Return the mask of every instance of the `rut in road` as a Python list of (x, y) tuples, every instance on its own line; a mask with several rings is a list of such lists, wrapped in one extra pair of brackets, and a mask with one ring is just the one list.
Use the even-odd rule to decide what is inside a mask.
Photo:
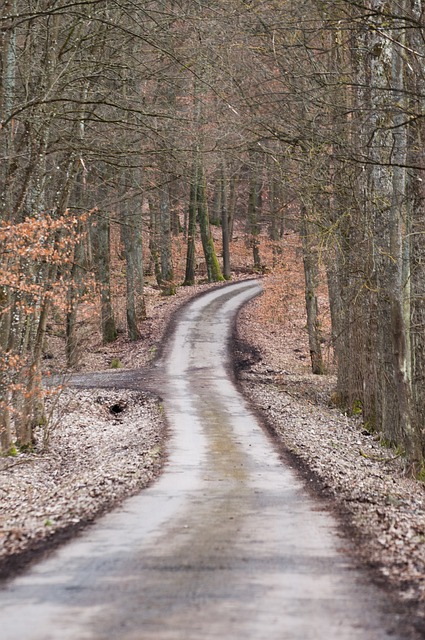
[(0, 627), (2, 640), (230, 640), (379, 640), (400, 638), (397, 616), (389, 611), (384, 593), (369, 583), (366, 574), (356, 568), (350, 558), (348, 541), (339, 535), (334, 519), (310, 498), (294, 472), (283, 462), (234, 385), (229, 370), (227, 341), (237, 309), (262, 290), (257, 282), (240, 282), (205, 294), (186, 306), (163, 359), (165, 410), (170, 426), (169, 460), (159, 481), (126, 503), (22, 576), (7, 584), (0, 594)]

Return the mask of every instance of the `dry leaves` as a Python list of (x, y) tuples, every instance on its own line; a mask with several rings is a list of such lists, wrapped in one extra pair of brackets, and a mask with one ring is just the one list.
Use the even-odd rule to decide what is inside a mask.
[(140, 393), (108, 390), (74, 391), (69, 389), (63, 392), (58, 408), (54, 414), (48, 451), (0, 458), (0, 560), (9, 554), (25, 550), (39, 540), (47, 538), (59, 530), (82, 521), (86, 521), (143, 487), (157, 474), (162, 464), (164, 427), (161, 413), (155, 401)]

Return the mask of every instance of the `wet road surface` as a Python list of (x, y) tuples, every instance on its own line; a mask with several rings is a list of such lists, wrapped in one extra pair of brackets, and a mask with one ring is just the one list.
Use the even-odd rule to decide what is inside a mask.
[(227, 372), (227, 342), (235, 310), (261, 290), (256, 282), (243, 282), (206, 294), (192, 302), (181, 317), (164, 360), (164, 406), (171, 428), (170, 455), (164, 473), (157, 482), (88, 529), (82, 534), (0, 590), (0, 636), (2, 640), (115, 640), (381, 640), (396, 637), (397, 616), (387, 611), (386, 595), (368, 582), (367, 575), (357, 569), (350, 558), (349, 545), (339, 534), (333, 518), (308, 496), (296, 474), (284, 463), (239, 394)]

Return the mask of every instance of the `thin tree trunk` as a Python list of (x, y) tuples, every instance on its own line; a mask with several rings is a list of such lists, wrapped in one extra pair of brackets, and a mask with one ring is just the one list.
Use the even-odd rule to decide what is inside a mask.
[(178, 237), (180, 233), (180, 223), (178, 205), (178, 198), (177, 191), (178, 185), (177, 180), (173, 175), (173, 179), (170, 181), (169, 186), (170, 209), (171, 215), (171, 227), (173, 237)]
[(261, 198), (262, 180), (259, 174), (259, 164), (256, 153), (251, 153), (250, 180), (249, 184), (248, 207), (248, 211), (247, 215), (248, 219), (250, 244), (253, 254), (254, 267), (257, 271), (261, 271), (260, 243), (259, 240), (260, 231), (259, 218), (259, 213), (261, 209)]
[(319, 375), (324, 374), (324, 367), (322, 355), (321, 344), (320, 325), (318, 315), (317, 287), (318, 279), (318, 271), (317, 256), (309, 227), (305, 205), (302, 205), (301, 209), (302, 219), (301, 236), (302, 240), (305, 283), (305, 294), (309, 343), (312, 372)]
[(159, 287), (161, 284), (161, 270), (159, 248), (159, 212), (155, 200), (152, 195), (148, 196), (149, 216), (149, 239), (150, 261), (148, 272), (150, 273), (154, 272), (156, 281)]
[(43, 302), (37, 328), (31, 363), (29, 369), (21, 415), (15, 420), (17, 442), (21, 448), (31, 447), (34, 443), (34, 429), (38, 426), (46, 425), (46, 418), (44, 408), (44, 397), (41, 376), (41, 361), (46, 330), (51, 303), (47, 297)]
[(138, 326), (139, 321), (143, 320), (146, 316), (143, 293), (143, 274), (141, 262), (141, 232), (139, 218), (139, 213), (126, 207), (122, 221), (122, 235), (125, 249), (126, 271), (126, 306), (127, 328), (130, 341), (135, 341), (139, 339), (141, 335)]
[(71, 281), (68, 293), (68, 307), (66, 319), (66, 347), (67, 363), (68, 367), (73, 368), (78, 364), (80, 354), (79, 349), (77, 327), (78, 304), (83, 290), (83, 276), (81, 266), (84, 260), (84, 248), (83, 241), (79, 239), (74, 249), (74, 259), (71, 274)]
[(96, 246), (97, 278), (100, 285), (101, 303), (101, 327), (103, 342), (107, 344), (114, 341), (117, 335), (111, 296), (110, 275), (110, 224), (109, 213), (105, 211), (100, 213), (97, 219), (97, 225), (95, 234)]
[(216, 254), (215, 250), (214, 243), (209, 224), (208, 206), (207, 202), (205, 173), (202, 166), (198, 170), (197, 197), (198, 214), (200, 227), (200, 231), (202, 244), (206, 263), (208, 282), (218, 282), (224, 280)]
[(230, 178), (229, 196), (228, 203), (228, 216), (229, 238), (230, 243), (233, 239), (234, 231), (234, 224), (236, 208), (237, 198), (237, 188), (239, 177), (238, 173), (234, 172)]
[(280, 208), (281, 204), (280, 191), (280, 184), (272, 175), (269, 182), (270, 184), (270, 221), (269, 234), (270, 238), (273, 242), (277, 242), (280, 238), (281, 228), (281, 221)]
[(131, 234), (134, 230), (128, 227), (128, 220), (124, 222), (123, 235), (125, 247), (126, 271), (126, 313), (128, 337), (132, 342), (140, 339), (141, 335), (138, 327), (138, 323), (136, 307), (136, 301), (135, 278), (136, 271), (134, 262), (135, 258), (132, 244)]
[(165, 184), (160, 187), (160, 221), (161, 229), (160, 252), (161, 276), (161, 285), (165, 295), (175, 295), (174, 270), (172, 256), (171, 227), (170, 207), (168, 185)]
[(230, 280), (231, 276), (230, 253), (230, 243), (229, 220), (227, 202), (228, 204), (227, 195), (227, 177), (225, 159), (222, 160), (220, 180), (221, 188), (221, 214), (222, 234), (223, 256), (223, 275), (226, 280)]
[(8, 452), (10, 449), (12, 441), (11, 432), (10, 407), (9, 377), (6, 372), (0, 372), (0, 452)]
[(210, 217), (210, 223), (216, 226), (220, 224), (221, 220), (222, 200), (222, 190), (221, 171), (216, 173), (216, 178), (214, 182), (214, 190), (212, 208), (212, 214)]
[[(5, 29), (0, 39), (2, 45), (1, 56), (2, 63), (0, 67), (3, 71), (2, 78), (3, 82), (0, 85), (0, 107), (3, 119), (6, 120), (11, 116), (15, 99), (16, 59), (16, 30), (11, 25), (9, 29)], [(2, 142), (1, 154), (3, 157), (0, 166), (0, 182), (3, 188), (3, 192), (0, 198), (0, 219), (4, 221), (9, 220), (11, 215), (11, 199), (9, 195), (9, 176), (13, 146), (12, 122), (9, 122), (0, 132), (0, 143)], [(16, 14), (16, 0), (6, 0), (3, 12), (12, 14)]]
[(186, 267), (184, 286), (192, 286), (195, 282), (195, 262), (196, 258), (195, 253), (196, 218), (197, 212), (197, 169), (195, 163), (192, 179), (190, 185), (189, 207), (187, 236), (187, 244)]

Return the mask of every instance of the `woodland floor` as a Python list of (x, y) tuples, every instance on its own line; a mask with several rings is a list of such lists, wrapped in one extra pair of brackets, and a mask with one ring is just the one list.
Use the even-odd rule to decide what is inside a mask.
[[(333, 375), (314, 376), (309, 371), (302, 270), (295, 237), (287, 236), (283, 265), (262, 277), (264, 295), (250, 303), (239, 315), (234, 344), (237, 373), (242, 390), (253, 404), (292, 465), (298, 468), (312, 490), (320, 494), (336, 512), (346, 533), (355, 540), (360, 559), (406, 608), (419, 629), (425, 620), (425, 485), (405, 477), (403, 458), (380, 444), (379, 437), (370, 434), (362, 427), (361, 416), (349, 419), (330, 403), (335, 382)], [(50, 398), (51, 426), (45, 448), (40, 441), (39, 451), (0, 459), (0, 578), (12, 574), (36, 555), (74, 533), (98, 515), (149, 484), (159, 473), (166, 457), (166, 427), (160, 404), (151, 394), (124, 390), (76, 390), (66, 388)], [(212, 285), (178, 288), (176, 296), (164, 299), (154, 287), (146, 287), (148, 319), (142, 324), (142, 340), (131, 345), (122, 334), (114, 344), (105, 348), (89, 322), (80, 355), (80, 371), (85, 372), (111, 369), (116, 366), (131, 369), (144, 366), (152, 361), (159, 348), (172, 314), (190, 298)], [(53, 330), (45, 356), (46, 371), (56, 372), (62, 369), (63, 338)], [(324, 290), (319, 300), (323, 314), (324, 350), (330, 373), (332, 369), (332, 356), (326, 336), (328, 324)]]

